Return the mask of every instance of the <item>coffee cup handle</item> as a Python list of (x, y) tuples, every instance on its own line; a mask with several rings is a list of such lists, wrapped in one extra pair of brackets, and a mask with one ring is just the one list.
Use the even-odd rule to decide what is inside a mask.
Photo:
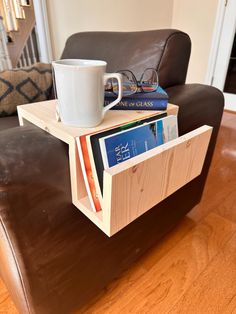
[(105, 73), (104, 76), (104, 85), (105, 85), (108, 79), (112, 78), (116, 78), (118, 82), (118, 84), (119, 90), (117, 99), (112, 102), (108, 105), (106, 105), (103, 109), (103, 114), (107, 113), (105, 112), (107, 111), (120, 102), (122, 98), (122, 75), (119, 73)]

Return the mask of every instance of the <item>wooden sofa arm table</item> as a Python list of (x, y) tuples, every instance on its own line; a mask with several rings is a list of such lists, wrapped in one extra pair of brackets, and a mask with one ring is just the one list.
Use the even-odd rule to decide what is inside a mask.
[[(176, 139), (109, 169), (104, 170), (104, 190), (102, 206), (102, 210), (96, 213), (92, 210), (86, 190), (81, 169), (80, 161), (76, 144), (76, 137), (101, 130), (149, 116), (157, 114), (157, 111), (129, 111), (121, 110), (109, 111), (100, 125), (94, 128), (79, 128), (67, 126), (60, 122), (56, 121), (55, 115), (56, 109), (56, 100), (19, 106), (18, 107), (18, 113), (21, 126), (30, 122), (66, 143), (69, 145), (70, 172), (71, 181), (72, 199), (73, 204), (104, 232), (110, 237), (134, 220), (177, 190), (200, 174), (201, 172), (211, 135), (212, 127), (207, 126), (203, 126)], [(167, 108), (167, 114), (178, 114), (178, 106), (169, 104)]]

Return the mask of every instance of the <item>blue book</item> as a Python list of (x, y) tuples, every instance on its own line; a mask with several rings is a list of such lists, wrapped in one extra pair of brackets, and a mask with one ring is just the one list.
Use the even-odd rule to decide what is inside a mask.
[(101, 138), (99, 140), (104, 166), (104, 170), (108, 168), (125, 161), (135, 156), (139, 155), (164, 143), (178, 137), (177, 117), (171, 115), (159, 120), (135, 127), (131, 129), (127, 130)]
[[(148, 93), (137, 93), (129, 96), (123, 97), (121, 101), (115, 106), (110, 110), (166, 110), (168, 102), (168, 96), (166, 92), (159, 86), (156, 91)], [(112, 93), (105, 93), (105, 105), (107, 105), (116, 99), (116, 96)]]

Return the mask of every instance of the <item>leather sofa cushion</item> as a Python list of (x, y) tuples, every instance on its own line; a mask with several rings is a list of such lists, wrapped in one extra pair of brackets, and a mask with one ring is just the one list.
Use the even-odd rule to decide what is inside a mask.
[(52, 86), (52, 82), (51, 65), (42, 63), (38, 63), (33, 66), (19, 69), (7, 70), (0, 73), (0, 117), (11, 115), (15, 113), (17, 105), (47, 100), (51, 92)]
[(9, 116), (1, 118), (0, 119), (0, 131), (8, 129), (19, 126), (19, 123), (18, 118), (15, 114), (14, 116)]
[(187, 34), (177, 30), (171, 29), (156, 30), (137, 32), (83, 32), (74, 34), (69, 37), (67, 41), (61, 59), (77, 58), (86, 59), (99, 59), (107, 62), (107, 72), (115, 72), (119, 70), (129, 69), (139, 78), (145, 69), (150, 67), (157, 69), (159, 78), (160, 85), (164, 88), (182, 84), (185, 82), (191, 47), (191, 41)]

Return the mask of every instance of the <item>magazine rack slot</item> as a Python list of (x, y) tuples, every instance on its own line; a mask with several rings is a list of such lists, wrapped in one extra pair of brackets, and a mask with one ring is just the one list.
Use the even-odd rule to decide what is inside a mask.
[(103, 209), (110, 218), (110, 235), (116, 233), (138, 217), (183, 186), (201, 173), (212, 130), (212, 128), (207, 126), (203, 126), (185, 135), (165, 144), (143, 154), (133, 158), (128, 161), (104, 171), (104, 200)]
[[(100, 131), (114, 126), (143, 118), (152, 115), (156, 115), (157, 111), (112, 111), (108, 112), (102, 124), (94, 128), (88, 129), (70, 127), (56, 121), (55, 116), (56, 100), (18, 106), (18, 112), (20, 125), (24, 125), (30, 122), (66, 143), (69, 147), (70, 176), (71, 180), (72, 201), (75, 206), (105, 233), (109, 236), (111, 236), (126, 226), (131, 222), (200, 174), (204, 161), (212, 130), (210, 126), (203, 126), (172, 141), (151, 150), (104, 171), (104, 187), (103, 194), (102, 211), (96, 212), (92, 210), (85, 186), (82, 173), (78, 151), (76, 143), (76, 137), (86, 134)], [(173, 114), (177, 115), (179, 107), (169, 104), (167, 110), (167, 114)]]

